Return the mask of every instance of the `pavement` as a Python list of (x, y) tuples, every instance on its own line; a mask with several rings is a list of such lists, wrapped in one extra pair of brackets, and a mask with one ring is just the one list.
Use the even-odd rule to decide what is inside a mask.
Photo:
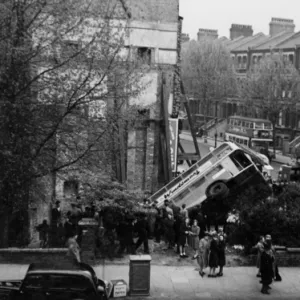
[[(197, 266), (195, 261), (195, 266), (165, 266), (151, 265), (150, 286), (150, 297), (132, 297), (132, 299), (204, 299), (252, 299), (300, 299), (300, 268), (280, 268), (280, 273), (282, 277), (282, 282), (275, 282), (271, 285), (272, 289), (269, 295), (264, 295), (260, 293), (261, 285), (256, 275), (257, 271), (255, 267), (224, 267), (224, 276), (216, 278), (208, 278), (206, 274), (203, 278), (199, 276)], [(94, 267), (97, 276), (107, 280), (122, 279), (129, 283), (129, 260), (127, 265), (115, 265), (103, 263)], [(0, 280), (16, 280), (24, 278), (28, 265), (0, 264)]]
[[(271, 160), (274, 162), (281, 164), (292, 164), (294, 163), (294, 159), (289, 156), (282, 155), (282, 152), (277, 150), (276, 151), (276, 158)], [(210, 137), (207, 137), (207, 141), (205, 143), (204, 138), (201, 138), (197, 137), (197, 141), (198, 143), (207, 144), (212, 147), (216, 146), (215, 145), (215, 139)], [(182, 140), (193, 141), (192, 137), (189, 131), (181, 131), (183, 132), (179, 135)], [(218, 146), (224, 142), (223, 140), (217, 140), (217, 146)]]

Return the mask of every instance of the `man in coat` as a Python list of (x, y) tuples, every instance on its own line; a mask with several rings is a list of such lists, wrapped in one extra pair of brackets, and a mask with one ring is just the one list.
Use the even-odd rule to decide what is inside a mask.
[(274, 261), (274, 257), (273, 252), (271, 246), (271, 240), (267, 239), (267, 236), (264, 245), (264, 249), (261, 255), (261, 263), (260, 267), (261, 279), (262, 286), (261, 293), (265, 294), (269, 294), (270, 285), (272, 282), (274, 275), (274, 271), (273, 267)]
[(139, 220), (136, 222), (135, 226), (135, 230), (138, 234), (138, 240), (136, 244), (136, 251), (143, 243), (144, 247), (144, 252), (145, 254), (149, 254), (148, 235), (148, 224), (147, 217), (145, 213), (141, 213)]

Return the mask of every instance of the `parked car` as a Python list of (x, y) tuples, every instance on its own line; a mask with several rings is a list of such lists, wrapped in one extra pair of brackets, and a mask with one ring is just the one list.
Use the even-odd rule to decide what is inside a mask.
[(37, 299), (42, 300), (46, 299), (53, 300), (97, 300), (107, 300), (111, 294), (113, 286), (111, 282), (105, 281), (97, 278), (96, 274), (92, 267), (86, 264), (81, 263), (76, 266), (64, 266), (62, 263), (57, 266), (41, 264), (31, 264), (28, 269), (24, 279), (22, 280), (0, 281), (0, 294), (6, 294), (6, 299), (11, 300), (29, 300)]

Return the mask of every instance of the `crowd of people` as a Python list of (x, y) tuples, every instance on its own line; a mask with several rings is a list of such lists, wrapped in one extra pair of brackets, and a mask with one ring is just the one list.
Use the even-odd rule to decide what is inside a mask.
[[(111, 255), (114, 252), (115, 244), (114, 236), (118, 236), (119, 244), (117, 255), (122, 256), (126, 250), (126, 254), (135, 254), (143, 244), (143, 252), (149, 255), (149, 247), (148, 240), (153, 238), (155, 243), (159, 243), (164, 240), (168, 249), (173, 249), (178, 253), (180, 258), (183, 259), (188, 257), (186, 249), (188, 246), (193, 252), (192, 259), (197, 260), (199, 267), (199, 274), (202, 278), (205, 274), (205, 269), (209, 268), (208, 273), (208, 277), (212, 278), (223, 276), (223, 268), (226, 263), (225, 253), (226, 235), (222, 228), (212, 231), (207, 221), (201, 210), (201, 205), (189, 212), (184, 204), (180, 208), (175, 206), (171, 206), (170, 202), (166, 199), (163, 207), (159, 208), (155, 203), (151, 205), (149, 201), (145, 199), (141, 206), (141, 210), (134, 214), (125, 211), (124, 217), (117, 223), (113, 222), (114, 216), (109, 214), (105, 217), (98, 212), (94, 206), (86, 207), (83, 212), (77, 204), (71, 204), (71, 209), (67, 212), (64, 224), (62, 222), (62, 214), (59, 200), (55, 204), (55, 208), (52, 209), (52, 221), (50, 226), (46, 219), (36, 228), (40, 233), (40, 246), (43, 248), (51, 246), (68, 247), (68, 256), (80, 263), (80, 229), (78, 223), (83, 218), (93, 218), (99, 222), (99, 228), (104, 229), (99, 231), (108, 238), (111, 248), (109, 252)], [(275, 249), (270, 235), (262, 236), (254, 248), (257, 250), (257, 264), (258, 272), (257, 277), (261, 278), (262, 287), (261, 292), (264, 294), (269, 294), (270, 286), (273, 280), (278, 281), (282, 280), (279, 273), (275, 255)]]
[(86, 207), (84, 211), (81, 207), (75, 203), (72, 203), (69, 212), (68, 210), (64, 219), (63, 217), (60, 205), (60, 201), (56, 201), (55, 206), (51, 212), (51, 221), (49, 225), (47, 220), (45, 220), (35, 228), (38, 230), (40, 237), (40, 248), (55, 247), (64, 247), (66, 244), (69, 238), (73, 237), (76, 235), (80, 238), (80, 234), (79, 221), (83, 218), (93, 218), (97, 219), (98, 214), (94, 205)]

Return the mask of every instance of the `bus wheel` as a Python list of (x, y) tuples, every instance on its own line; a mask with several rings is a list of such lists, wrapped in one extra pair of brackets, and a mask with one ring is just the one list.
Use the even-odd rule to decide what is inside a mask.
[(212, 198), (214, 198), (220, 196), (227, 196), (227, 195), (229, 191), (228, 187), (227, 187), (226, 183), (225, 183), (221, 181), (218, 181), (213, 183), (207, 188), (206, 192), (206, 196)]

